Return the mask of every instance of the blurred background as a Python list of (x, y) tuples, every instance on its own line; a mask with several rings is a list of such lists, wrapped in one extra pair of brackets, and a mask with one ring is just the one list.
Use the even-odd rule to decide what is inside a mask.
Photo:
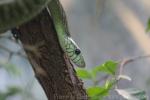
[[(126, 58), (130, 58), (145, 55), (150, 55), (150, 41), (149, 34), (145, 32), (147, 26), (147, 22), (150, 15), (149, 8), (150, 10), (150, 4), (149, 0), (61, 0), (67, 15), (70, 31), (70, 33), (81, 49), (83, 53), (86, 63), (86, 68), (90, 69), (103, 63), (108, 60), (114, 60), (119, 61)], [(0, 100), (5, 100), (4, 98), (8, 98), (6, 100), (47, 100), (43, 90), (35, 78), (30, 64), (24, 55), (24, 53), (21, 46), (15, 42), (10, 33), (9, 31), (1, 37), (0, 40)], [(145, 60), (140, 60), (136, 62), (127, 65), (124, 70), (124, 73), (132, 78), (132, 82), (124, 81), (120, 81), (120, 87), (124, 88), (129, 87), (137, 87), (145, 90), (150, 97), (150, 59)], [(86, 80), (85, 87), (91, 86), (91, 83)], [(11, 96), (7, 97), (7, 94), (12, 94)], [(15, 96), (13, 94), (18, 93)], [(122, 98), (118, 100), (123, 100)], [(17, 93), (19, 91), (22, 92)]]

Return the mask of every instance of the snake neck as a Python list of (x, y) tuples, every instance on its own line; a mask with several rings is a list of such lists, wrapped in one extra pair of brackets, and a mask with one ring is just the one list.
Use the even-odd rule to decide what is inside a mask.
[(62, 49), (64, 50), (62, 51), (66, 51), (66, 47), (65, 49), (66, 45), (66, 40), (67, 42), (68, 38), (66, 35), (58, 34), (56, 35), (60, 35), (62, 36), (58, 36), (58, 40)]
[(68, 27), (66, 17), (65, 12), (60, 2), (58, 1), (60, 0), (51, 0), (51, 1), (48, 5), (48, 7), (47, 7), (51, 16), (53, 20), (54, 25), (57, 33), (58, 37), (60, 36), (60, 37), (64, 36), (65, 37), (70, 36), (68, 29)]

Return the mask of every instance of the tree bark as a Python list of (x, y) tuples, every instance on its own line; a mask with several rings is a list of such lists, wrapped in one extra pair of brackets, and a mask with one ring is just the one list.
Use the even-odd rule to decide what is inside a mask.
[(28, 22), (20, 26), (19, 26), (18, 30), (20, 31), (19, 38), (20, 39), (22, 43), (29, 60), (35, 73), (35, 75), (37, 79), (43, 88), (47, 96), (48, 100), (88, 100), (87, 95), (84, 88), (83, 87), (83, 83), (76, 75), (76, 73), (72, 65), (68, 59), (64, 54), (59, 44), (56, 32), (52, 22), (52, 20), (47, 10), (45, 8), (40, 14)]

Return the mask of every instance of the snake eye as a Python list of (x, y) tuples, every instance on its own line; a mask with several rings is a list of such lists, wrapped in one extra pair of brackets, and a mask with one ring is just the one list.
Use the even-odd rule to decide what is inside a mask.
[(76, 49), (75, 52), (75, 54), (79, 55), (81, 52), (79, 49)]

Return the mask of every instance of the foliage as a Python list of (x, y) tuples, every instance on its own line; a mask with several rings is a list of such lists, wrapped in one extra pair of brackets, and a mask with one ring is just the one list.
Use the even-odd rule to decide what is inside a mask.
[(115, 75), (118, 63), (113, 61), (107, 61), (107, 62), (101, 65), (94, 68), (93, 71), (92, 71), (95, 76), (98, 72), (103, 72), (111, 75)]
[[(0, 100), (8, 100), (6, 99), (12, 96), (16, 95), (22, 92), (22, 89), (20, 87), (16, 86), (9, 86), (8, 85), (7, 90), (6, 92), (0, 91)], [(13, 64), (0, 62), (0, 66), (1, 70), (2, 68), (6, 70), (9, 74), (17, 76), (21, 74), (17, 67), (14, 65)]]
[[(87, 92), (90, 99), (91, 100), (104, 100), (104, 98), (110, 95), (110, 91), (113, 90), (115, 90), (118, 94), (119, 95), (128, 100), (147, 100), (146, 94), (145, 91), (143, 91), (133, 88), (125, 89), (121, 89), (117, 88), (117, 83), (122, 79), (131, 81), (131, 78), (129, 76), (123, 75), (118, 74), (117, 71), (119, 70), (120, 66), (119, 67), (119, 62), (114, 61), (110, 60), (99, 66), (97, 66), (90, 70), (82, 69), (77, 68), (76, 71), (77, 71), (77, 75), (81, 78), (85, 80), (89, 80), (93, 82), (93, 86), (87, 87)], [(105, 73), (107, 77), (101, 80), (98, 79), (98, 73)], [(99, 84), (101, 83), (99, 82), (104, 81), (106, 82), (102, 85)]]
[(116, 89), (116, 90), (118, 93), (119, 94), (125, 98), (125, 99), (132, 100), (146, 100), (147, 96), (146, 98), (146, 92), (144, 91), (139, 90), (134, 88), (130, 88), (128, 89)]
[(9, 74), (17, 76), (22, 74), (21, 73), (19, 69), (13, 64), (9, 63), (6, 63), (0, 62), (0, 68), (4, 68)]
[(147, 25), (146, 32), (149, 32), (150, 30), (150, 17), (147, 22)]
[(7, 98), (10, 98), (8, 97), (13, 96), (20, 93), (22, 91), (21, 88), (15, 86), (12, 86), (8, 87), (6, 92), (0, 92), (0, 100), (7, 100)]

